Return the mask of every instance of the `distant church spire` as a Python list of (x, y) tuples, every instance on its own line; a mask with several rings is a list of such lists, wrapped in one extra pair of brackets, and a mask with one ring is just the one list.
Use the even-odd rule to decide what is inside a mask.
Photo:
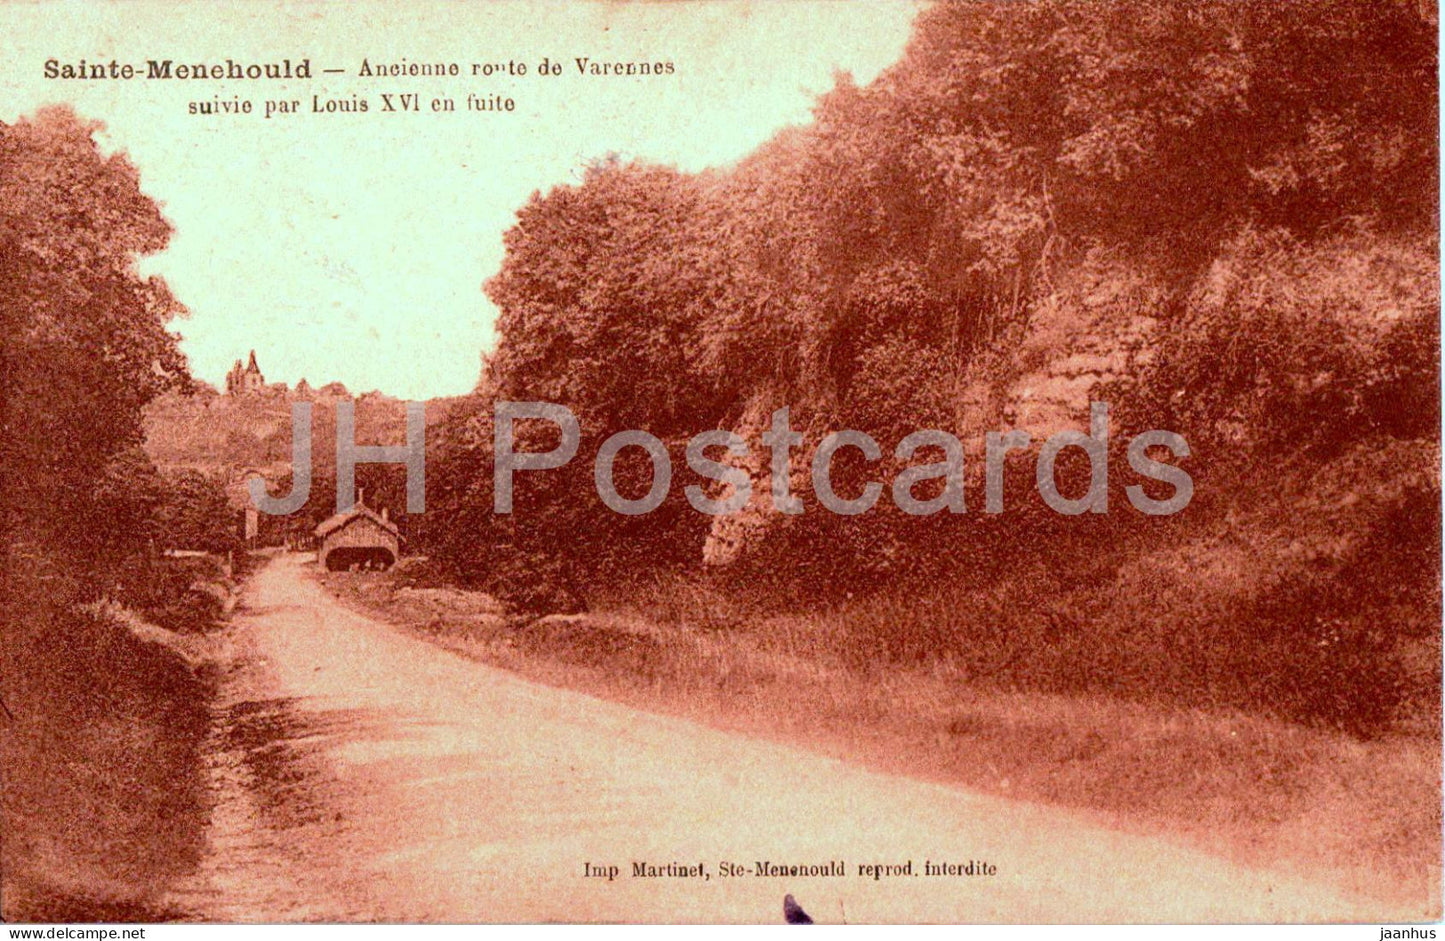
[(251, 349), (247, 364), (243, 369), (240, 360), (236, 360), (226, 379), (226, 388), (228, 393), (232, 395), (243, 395), (262, 391), (265, 386), (265, 382), (257, 363), (255, 349)]

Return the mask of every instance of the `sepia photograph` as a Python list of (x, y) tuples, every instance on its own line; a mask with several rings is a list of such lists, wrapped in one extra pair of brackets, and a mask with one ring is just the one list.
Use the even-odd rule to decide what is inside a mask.
[(497, 2), (0, 2), (0, 928), (6, 941), (215, 933), (215, 925), (339, 926), (884, 924), (1357, 926), (1360, 939), (1433, 938), (1442, 918), (1442, 601), (1439, 13), (1431, 0), (504, 0)]

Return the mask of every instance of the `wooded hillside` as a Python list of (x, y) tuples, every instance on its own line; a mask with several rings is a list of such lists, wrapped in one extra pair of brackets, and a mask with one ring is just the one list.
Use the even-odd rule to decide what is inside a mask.
[[(785, 131), (735, 166), (697, 174), (612, 158), (521, 207), (488, 295), (500, 306), (499, 343), (476, 396), (443, 427), (431, 474), (431, 548), (458, 576), (538, 611), (595, 605), (624, 586), (711, 585), (732, 619), (771, 605), (852, 611), (858, 649), (889, 663), (951, 658), (1008, 666), (990, 682), (1252, 707), (1370, 733), (1438, 703), (1439, 331), (1435, 12), (1412, 2), (1055, 3), (944, 3), (921, 12), (903, 59), (864, 88), (841, 74), (808, 125)], [(882, 443), (882, 461), (837, 461), (834, 486), (850, 495), (898, 473), (892, 447), (912, 429), (942, 428), (967, 443), (967, 513), (908, 517), (885, 500), (860, 517), (750, 510), (714, 520), (686, 506), (685, 439), (706, 429), (732, 429), (754, 444), (773, 410), (787, 405), (806, 438), (795, 471), (830, 430), (861, 429)], [(1109, 403), (1112, 452), (1137, 431), (1166, 428), (1187, 438), (1194, 502), (1168, 520), (1131, 514), (1121, 489), (1135, 479), (1111, 473), (1109, 514), (1061, 518), (1037, 499), (1029, 456), (1009, 458), (1006, 513), (983, 514), (981, 448), (986, 431), (1087, 429), (1090, 400)], [(492, 514), (492, 401), (563, 403), (580, 418), (580, 457), (561, 470), (518, 474), (516, 512)], [(595, 499), (590, 459), (605, 436), (638, 427), (667, 441), (679, 479), (657, 512), (622, 517)], [(635, 448), (616, 464), (626, 494), (646, 491), (651, 467)], [(1060, 489), (1080, 491), (1082, 465), (1060, 459)], [(548, 448), (552, 431), (533, 422), (519, 447)]]

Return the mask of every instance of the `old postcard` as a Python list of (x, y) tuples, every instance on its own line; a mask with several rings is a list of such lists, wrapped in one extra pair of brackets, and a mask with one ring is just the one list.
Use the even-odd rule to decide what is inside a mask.
[(0, 775), (0, 917), (10, 923), (1365, 923), (1369, 939), (1441, 918), (1441, 472), (1438, 13), (1422, 0), (971, 0), (967, 2), (139, 2), (0, 5)]

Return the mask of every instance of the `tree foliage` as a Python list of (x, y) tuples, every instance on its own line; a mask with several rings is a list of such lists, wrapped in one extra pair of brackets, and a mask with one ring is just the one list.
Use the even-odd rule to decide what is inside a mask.
[(103, 155), (93, 136), (99, 128), (64, 109), (49, 109), (0, 129), (0, 399), (5, 436), (0, 448), (0, 471), (4, 480), (5, 520), (14, 537), (98, 566), (118, 549), (133, 548), (148, 530), (135, 525), (145, 506), (154, 506), (153, 471), (139, 454), (142, 407), (163, 390), (189, 381), (186, 365), (166, 322), (183, 311), (160, 278), (139, 275), (137, 259), (162, 250), (172, 231), (155, 203), (141, 191), (136, 170), (122, 154)]

